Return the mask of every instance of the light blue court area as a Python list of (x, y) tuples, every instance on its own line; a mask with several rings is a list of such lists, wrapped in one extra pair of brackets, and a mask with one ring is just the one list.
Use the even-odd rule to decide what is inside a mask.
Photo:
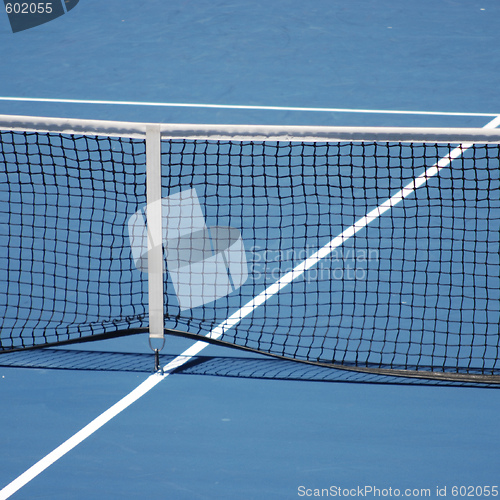
[[(260, 2), (180, 2), (166, 5), (158, 0), (139, 7), (132, 1), (102, 3), (97, 1), (82, 0), (71, 12), (38, 28), (12, 35), (6, 17), (2, 15), (2, 96), (98, 100), (281, 106), (294, 107), (374, 109), (490, 113), (498, 112), (495, 87), (499, 55), (494, 51), (499, 4), (492, 0), (462, 6), (442, 1), (427, 1), (396, 6), (363, 1), (344, 3), (321, 1), (312, 6), (291, 1)], [(163, 122), (295, 123), (380, 125), (389, 119), (370, 115), (265, 111), (141, 107), (137, 106), (64, 105), (4, 102), (2, 108), (4, 113)], [(435, 124), (434, 118), (392, 117), (390, 122), (403, 125)], [(464, 123), (481, 126), (483, 119), (470, 117)], [(451, 119), (435, 118), (445, 125), (458, 124)]]
[[(499, 390), (484, 387), (420, 384), (411, 379), (338, 371), (213, 345), (200, 350), (175, 373), (168, 376), (55, 461), (43, 458), (149, 379), (155, 361), (144, 333), (48, 351), (0, 354), (0, 422), (4, 433), (0, 448), (0, 490), (42, 459), (46, 470), (32, 474), (12, 498), (69, 499), (292, 499), (369, 488), (419, 496), (458, 498), (465, 490), (482, 499), (500, 487)], [(498, 24), (500, 6), (495, 0), (456, 2), (441, 0), (399, 3), (367, 1), (155, 1), (82, 0), (59, 19), (13, 34), (6, 13), (0, 12), (0, 114), (162, 123), (365, 126), (483, 127), (500, 114), (497, 84), (500, 65)], [(494, 333), (499, 313), (499, 278), (486, 276), (499, 260), (480, 261), (499, 241), (480, 242), (482, 234), (498, 234), (498, 200), (487, 196), (498, 186), (498, 175), (487, 174), (488, 161), (478, 149), (460, 155), (460, 170), (445, 169), (414, 194), (392, 218), (381, 218), (288, 288), (295, 292), (275, 296), (228, 333), (227, 340), (249, 339), (251, 348), (270, 347), (269, 333), (276, 325), (287, 326), (286, 356), (306, 352), (296, 340), (300, 331), (318, 355), (331, 355), (355, 345), (364, 361), (381, 364), (429, 363), (471, 354), (471, 370), (498, 357)], [(262, 181), (246, 186), (244, 170), (236, 186), (228, 168), (240, 161), (235, 151), (219, 150), (227, 165), (207, 176), (195, 169), (207, 151), (187, 151), (187, 145), (163, 144), (162, 162), (173, 167), (162, 188), (171, 197), (193, 188), (203, 212), (198, 230), (216, 227), (238, 228), (251, 274), (246, 278), (230, 269), (226, 283), (248, 300), (268, 287), (291, 269), (425, 170), (425, 166), (378, 150), (379, 157), (391, 158), (381, 165), (372, 149), (356, 150), (334, 171), (325, 165), (298, 185), (300, 166), (292, 165), (290, 175), (281, 178), (278, 166), (289, 161), (282, 149), (263, 155)], [(116, 257), (114, 266), (103, 270), (89, 252), (89, 270), (96, 282), (107, 276), (110, 297), (117, 297), (124, 279), (135, 292), (128, 316), (146, 314), (135, 306), (148, 294), (137, 266), (125, 273)], [(49, 297), (37, 288), (30, 293), (41, 304), (71, 303), (75, 320), (97, 318), (102, 325), (107, 312), (87, 289)], [(286, 192), (289, 202), (301, 196), (316, 224), (300, 231), (276, 226), (286, 215), (285, 204), (270, 215), (258, 200)], [(444, 251), (451, 261), (460, 252), (462, 271), (473, 267), (478, 279), (474, 292), (459, 283), (439, 280), (439, 262)], [(396, 349), (395, 336), (383, 338), (381, 331), (403, 331), (410, 308), (421, 313), (407, 352)], [(170, 327), (198, 328), (196, 311), (188, 322), (180, 309), (184, 287), (169, 281), (170, 312), (180, 319)], [(145, 157), (141, 169), (121, 171), (124, 185), (136, 182), (138, 203), (123, 210), (131, 216), (145, 205)], [(172, 362), (196, 341), (168, 336), (161, 356), (162, 366)], [(90, 204), (90, 194), (78, 208), (90, 235), (105, 223), (90, 216), (107, 206)], [(327, 324), (331, 316), (339, 333), (337, 344), (322, 343), (306, 334)], [(48, 338), (62, 319), (46, 310), (33, 323), (33, 328), (45, 328)], [(212, 204), (218, 185), (231, 201), (217, 214)], [(32, 215), (38, 232), (57, 216), (49, 211)], [(473, 321), (488, 325), (487, 342), (475, 343)], [(55, 200), (69, 213), (73, 210), (71, 178), (66, 195)], [(462, 345), (447, 340), (447, 332), (461, 322)], [(0, 223), (7, 221), (5, 187), (0, 188)], [(13, 317), (3, 313), (2, 334), (19, 326)], [(384, 290), (377, 284), (390, 275), (400, 289)], [(54, 247), (53, 269), (56, 280), (63, 253)], [(277, 245), (262, 219), (289, 243)], [(27, 187), (33, 178), (20, 164), (20, 184)], [(457, 243), (467, 229), (474, 231), (476, 242)], [(232, 294), (226, 300), (232, 312), (244, 304)], [(112, 190), (116, 205), (129, 203), (122, 192)], [(392, 243), (373, 252), (370, 238)], [(122, 216), (121, 240), (128, 241), (127, 217)], [(21, 226), (13, 229), (11, 245), (25, 235)], [(105, 167), (101, 187), (112, 181), (112, 169)], [(410, 290), (419, 284), (428, 292), (410, 298)], [(463, 187), (463, 197), (457, 201), (447, 191)], [(116, 157), (129, 158), (132, 139)], [(119, 244), (110, 240), (105, 249), (112, 256)], [(211, 327), (225, 320), (214, 309)], [(439, 296), (436, 309), (429, 313), (425, 305)], [(93, 149), (92, 164), (97, 166), (100, 144)], [(437, 248), (431, 243), (439, 237), (449, 246)], [(72, 299), (79, 294), (88, 301), (89, 308)], [(347, 301), (342, 318), (334, 307)], [(389, 251), (393, 268), (382, 267)], [(435, 161), (450, 152), (434, 151)], [(417, 259), (407, 261), (413, 244)], [(357, 362), (353, 350), (344, 362)], [(306, 166), (313, 153), (302, 152)], [(46, 167), (35, 175), (48, 179)], [(301, 234), (301, 248), (291, 234)], [(395, 314), (401, 318), (392, 324), (387, 318)]]

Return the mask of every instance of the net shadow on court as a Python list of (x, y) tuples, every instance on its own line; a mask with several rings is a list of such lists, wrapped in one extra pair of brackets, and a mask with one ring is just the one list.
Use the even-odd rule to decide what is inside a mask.
[[(174, 374), (191, 375), (202, 375), (220, 377), (246, 379), (339, 383), (383, 384), (492, 388), (500, 388), (500, 385), (469, 381), (454, 381), (403, 377), (369, 373), (318, 366), (305, 363), (272, 358), (209, 356), (196, 356), (176, 370)], [(153, 366), (153, 358), (151, 354), (43, 348), (32, 350), (5, 353), (0, 358), (0, 366), (5, 367), (83, 371), (151, 373)], [(176, 355), (162, 354), (159, 359), (163, 367), (174, 359)]]

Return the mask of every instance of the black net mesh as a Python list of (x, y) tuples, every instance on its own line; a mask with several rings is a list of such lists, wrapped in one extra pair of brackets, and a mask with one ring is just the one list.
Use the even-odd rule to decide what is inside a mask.
[(147, 283), (132, 265), (126, 225), (128, 214), (135, 211), (138, 204), (145, 203), (145, 141), (89, 137), (76, 137), (47, 134), (2, 132), (0, 144), (0, 238), (2, 250), (0, 257), (0, 278), (5, 290), (0, 296), (1, 344), (3, 350), (59, 342), (143, 326), (147, 309)]
[[(453, 145), (378, 143), (308, 143), (169, 140), (162, 142), (162, 196), (172, 200), (189, 192), (201, 209), (206, 231), (194, 223), (190, 233), (184, 222), (176, 245), (204, 238), (195, 266), (174, 265), (168, 237), (165, 243), (165, 327), (195, 336), (207, 334), (266, 289), (266, 300), (221, 335), (220, 341), (287, 358), (326, 364), (397, 370), (499, 375), (500, 272), (499, 257), (500, 214), (499, 145), (474, 145), (442, 171), (278, 292), (268, 287), (452, 151)], [(147, 328), (147, 278), (131, 250), (128, 225), (131, 216), (146, 207), (145, 143), (141, 140), (3, 132), (0, 147), (1, 242), (0, 279), (7, 289), (0, 299), (1, 342), (3, 350), (111, 334), (128, 334)], [(226, 261), (218, 284), (229, 283), (226, 293), (219, 289), (213, 300), (196, 297), (192, 276), (215, 273), (208, 261), (220, 254)], [(230, 251), (216, 241), (224, 228), (237, 229), (226, 237), (228, 245), (235, 244), (243, 252), (247, 275), (234, 273)], [(177, 218), (166, 212), (171, 229)]]

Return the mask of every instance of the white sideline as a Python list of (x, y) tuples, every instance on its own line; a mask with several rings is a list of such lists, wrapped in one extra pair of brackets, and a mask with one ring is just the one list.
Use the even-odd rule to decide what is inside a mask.
[(479, 113), (471, 112), (467, 113), (455, 112), (424, 111), (392, 110), (356, 109), (345, 108), (297, 107), (254, 105), (234, 105), (191, 103), (148, 102), (134, 101), (94, 100), (70, 99), (19, 97), (0, 96), (0, 101), (23, 102), (36, 102), (55, 103), (78, 104), (90, 104), (113, 105), (166, 107), (214, 109), (256, 110), (307, 112), (326, 112), (376, 114), (420, 115), (433, 116), (460, 116), (479, 117), (498, 116), (498, 113)]
[[(206, 338), (218, 339), (228, 330), (236, 325), (260, 305), (317, 263), (321, 259), (327, 256), (336, 248), (413, 192), (442, 169), (449, 165), (451, 161), (459, 157), (469, 148), (471, 144), (463, 144), (452, 151), (449, 155), (442, 158), (435, 164), (386, 201), (353, 224), (323, 247), (254, 298), (209, 333)], [(8, 498), (33, 479), (55, 462), (149, 391), (165, 378), (175, 369), (183, 365), (210, 344), (203, 341), (198, 341), (165, 366), (162, 373), (156, 373), (150, 376), (135, 389), (46, 456), (39, 461), (6, 486), (0, 492), (0, 500), (4, 500)], [(500, 115), (487, 124), (482, 128), (496, 128), (500, 123)]]

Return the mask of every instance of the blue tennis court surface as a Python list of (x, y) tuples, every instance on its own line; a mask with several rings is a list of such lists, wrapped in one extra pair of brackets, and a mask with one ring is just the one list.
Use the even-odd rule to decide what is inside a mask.
[[(181, 2), (83, 1), (61, 18), (13, 35), (6, 15), (0, 15), (0, 52), (3, 61), (0, 82), (0, 114), (174, 123), (483, 127), (500, 113), (497, 85), (500, 62), (498, 24), (500, 5), (494, 0), (476, 2), (424, 1), (401, 4), (367, 1)], [(389, 489), (437, 499), (437, 489), (453, 499), (453, 487), (473, 487), (474, 496), (482, 497), (500, 483), (499, 392), (492, 389), (383, 384), (362, 376), (352, 384), (309, 367), (210, 345), (196, 362), (169, 377), (14, 494), (12, 498), (68, 499), (157, 498), (186, 499), (292, 499), (345, 489), (387, 496)], [(84, 345), (89, 370), (60, 349), (56, 365), (61, 369), (0, 367), (1, 422), (2, 428), (0, 490), (144, 381), (154, 365), (146, 334)], [(168, 337), (163, 353), (176, 356), (193, 344), (191, 340)], [(134, 353), (133, 357), (106, 358), (105, 352)]]

